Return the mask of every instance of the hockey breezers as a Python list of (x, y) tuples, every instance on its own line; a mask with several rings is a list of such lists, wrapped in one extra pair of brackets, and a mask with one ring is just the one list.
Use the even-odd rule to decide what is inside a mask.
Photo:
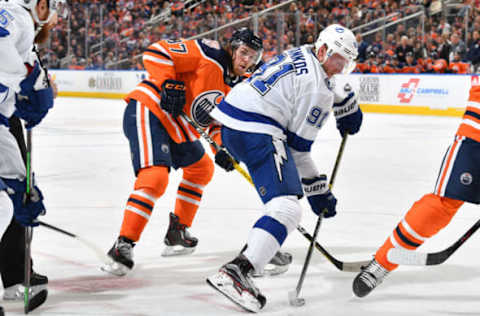
[(441, 251), (432, 253), (424, 253), (397, 248), (393, 248), (389, 251), (387, 255), (389, 260), (396, 264), (409, 265), (436, 265), (441, 264), (444, 262), (459, 248), (480, 228), (480, 220), (478, 220), (472, 227), (463, 234), (460, 238), (449, 247)]
[[(352, 272), (361, 272), (361, 267), (367, 265), (371, 260), (362, 261), (348, 262), (344, 262), (339, 260), (334, 257), (323, 247), (319, 243), (315, 241), (315, 248), (321, 252), (337, 269), (341, 271)], [(218, 151), (221, 147), (194, 121), (184, 113), (182, 111), (181, 115), (189, 124), (193, 126), (200, 135), (212, 146)], [(243, 169), (232, 157), (234, 168), (249, 182), (253, 185), (253, 182), (248, 172)], [(311, 242), (313, 238), (302, 226), (298, 225), (297, 229), (305, 238)]]

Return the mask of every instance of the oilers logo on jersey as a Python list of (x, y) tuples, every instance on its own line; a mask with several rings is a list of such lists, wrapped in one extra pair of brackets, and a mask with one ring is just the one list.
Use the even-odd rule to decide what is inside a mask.
[(202, 128), (206, 128), (211, 124), (213, 120), (209, 115), (212, 110), (220, 103), (224, 96), (223, 92), (218, 90), (210, 90), (200, 94), (193, 100), (191, 108), (191, 116), (195, 122), (197, 122)]

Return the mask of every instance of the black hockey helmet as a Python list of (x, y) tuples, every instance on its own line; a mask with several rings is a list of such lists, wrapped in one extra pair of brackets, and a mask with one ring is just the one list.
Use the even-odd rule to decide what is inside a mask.
[(230, 45), (231, 43), (232, 48), (237, 48), (240, 44), (244, 44), (257, 51), (259, 51), (263, 50), (263, 44), (261, 39), (253, 33), (250, 29), (246, 27), (242, 27), (234, 32), (230, 40)]
[(251, 48), (256, 51), (258, 55), (255, 62), (255, 65), (259, 63), (262, 57), (263, 51), (263, 44), (261, 39), (252, 32), (248, 27), (243, 27), (233, 32), (232, 36), (229, 42), (232, 52), (238, 48), (239, 46), (243, 44)]

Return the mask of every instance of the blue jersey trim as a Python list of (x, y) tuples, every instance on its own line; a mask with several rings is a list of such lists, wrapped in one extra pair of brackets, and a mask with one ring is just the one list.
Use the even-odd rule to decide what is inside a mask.
[(8, 30), (0, 26), (0, 37), (5, 37), (9, 35), (10, 34)]
[(352, 93), (351, 91), (342, 101), (338, 103), (334, 103), (333, 107), (334, 106), (342, 106), (346, 104), (354, 95), (353, 91)]
[(0, 177), (0, 191), (2, 191), (7, 190), (7, 186), (6, 185)]
[(219, 110), (233, 118), (243, 121), (250, 122), (254, 122), (272, 125), (280, 129), (285, 132), (285, 128), (276, 121), (271, 118), (261, 114), (252, 112), (244, 111), (237, 108), (228, 103), (223, 99), (218, 106), (217, 106)]
[(292, 148), (298, 151), (303, 152), (309, 152), (313, 143), (313, 141), (308, 140), (299, 136), (292, 132), (288, 131), (287, 132), (287, 144)]
[(263, 216), (255, 223), (254, 228), (257, 228), (262, 229), (269, 233), (269, 234), (273, 235), (280, 245), (282, 245), (287, 236), (287, 230), (285, 226), (278, 221), (272, 217), (268, 216)]

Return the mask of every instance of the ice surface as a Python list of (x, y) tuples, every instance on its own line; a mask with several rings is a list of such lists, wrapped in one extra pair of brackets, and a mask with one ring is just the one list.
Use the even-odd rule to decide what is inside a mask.
[[(218, 169), (212, 182), (205, 191), (203, 201), (191, 231), (199, 240), (197, 251), (191, 256), (171, 258), (160, 257), (169, 212), (173, 210), (177, 184), (181, 178), (181, 172), (172, 172), (169, 186), (164, 197), (160, 199), (135, 251), (135, 269), (126, 277), (110, 276), (99, 270), (101, 263), (91, 251), (75, 240), (42, 227), (35, 229), (33, 248), (34, 267), (38, 272), (48, 275), (50, 280), (48, 301), (32, 314), (43, 315), (240, 315), (245, 313), (206, 285), (205, 278), (234, 257), (244, 244), (250, 227), (261, 214), (262, 205), (252, 187), (236, 172), (228, 173)], [(360, 133), (349, 138), (333, 190), (339, 200), (337, 217), (323, 221), (318, 241), (341, 261), (367, 260), (383, 242), (412, 203), (424, 194), (432, 191), (443, 154), (452, 140), (460, 119), (456, 118), (386, 115), (366, 113)], [(134, 182), (127, 141), (122, 131), (123, 100), (60, 98), (43, 123), (34, 130), (33, 168), (40, 187), (43, 191), (48, 212), (41, 220), (79, 235), (95, 243), (107, 252), (118, 235), (123, 215), (123, 208)], [(284, 249), (294, 254), (294, 261), (289, 271), (283, 275), (257, 280), (257, 284), (268, 298), (261, 315), (358, 315), (362, 316), (431, 315), (480, 315), (480, 309), (478, 236), (474, 236), (443, 265), (432, 267), (401, 267), (367, 298), (359, 299), (353, 297), (351, 284), (355, 274), (339, 271), (318, 252), (314, 253), (301, 294), (307, 300), (304, 307), (291, 307), (288, 303), (288, 292), (295, 289), (309, 243), (301, 235), (294, 231), (285, 242)], [(478, 207), (465, 204), (450, 225), (424, 246), (423, 251), (442, 250), (458, 238), (480, 215)], [(332, 117), (320, 132), (313, 149), (314, 158), (320, 169), (329, 175), (341, 140)], [(303, 200), (305, 210), (301, 225), (312, 231), (316, 218)], [(22, 302), (3, 302), (7, 315), (23, 314)]]

